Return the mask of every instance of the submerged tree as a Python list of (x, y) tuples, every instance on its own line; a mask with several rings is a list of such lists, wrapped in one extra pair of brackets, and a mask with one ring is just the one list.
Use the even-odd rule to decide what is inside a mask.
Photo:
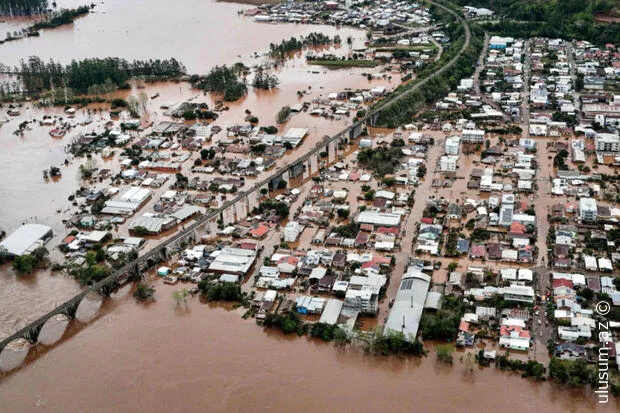
[(279, 83), (279, 79), (274, 75), (267, 73), (262, 67), (258, 67), (253, 81), (252, 86), (257, 89), (268, 90), (275, 88)]
[(187, 302), (187, 298), (189, 294), (189, 290), (186, 289), (186, 288), (182, 288), (184, 289), (174, 291), (172, 294), (172, 297), (175, 302), (178, 307), (182, 304), (186, 304)]
[(133, 294), (133, 296), (137, 301), (142, 302), (149, 301), (154, 299), (155, 288), (154, 287), (142, 282), (137, 284), (136, 289)]

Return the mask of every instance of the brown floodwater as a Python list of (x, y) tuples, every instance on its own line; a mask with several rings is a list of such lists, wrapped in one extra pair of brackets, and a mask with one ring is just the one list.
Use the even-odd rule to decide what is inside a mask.
[(136, 304), (130, 296), (106, 302), (101, 316), (77, 333), (72, 332), (55, 348), (31, 360), (20, 371), (0, 381), (1, 411), (61, 411), (65, 412), (150, 411), (331, 411), (433, 411), (475, 410), (483, 412), (510, 411), (580, 412), (597, 410), (597, 405), (580, 391), (558, 390), (551, 383), (537, 383), (489, 368), (468, 375), (458, 353), (453, 366), (439, 364), (432, 353), (422, 359), (373, 357), (351, 348), (337, 349), (328, 344), (262, 330), (251, 320), (242, 320), (239, 311), (229, 311), (200, 304), (197, 298), (189, 298), (186, 305), (176, 307), (171, 298), (174, 287), (167, 287), (157, 281), (156, 302), (145, 306)]
[[(558, 388), (548, 383), (535, 383), (488, 368), (467, 376), (460, 360), (451, 367), (437, 364), (432, 353), (425, 359), (376, 358), (350, 348), (341, 351), (323, 343), (262, 331), (253, 321), (240, 319), (241, 311), (229, 311), (200, 304), (196, 298), (189, 298), (186, 306), (176, 307), (171, 298), (173, 288), (156, 281), (156, 303), (136, 305), (127, 287), (104, 301), (88, 298), (77, 311), (81, 321), (69, 321), (60, 316), (49, 321), (41, 332), (41, 343), (31, 349), (23, 367), (0, 381), (0, 411), (264, 411), (388, 410), (411, 411), (497, 410), (590, 411), (598, 409), (593, 395)], [(249, 57), (254, 52), (266, 52), (269, 43), (318, 30), (330, 35), (353, 36), (356, 45), (363, 43), (365, 33), (348, 28), (261, 24), (235, 13), (250, 6), (195, 0), (172, 2), (160, 0), (110, 0), (97, 4), (95, 12), (77, 20), (73, 25), (41, 32), (41, 36), (0, 45), (1, 63), (13, 65), (32, 54), (67, 62), (74, 58), (113, 56), (141, 59), (174, 57), (186, 64), (189, 72), (205, 73), (214, 65), (242, 60), (250, 66), (265, 59)], [(0, 228), (10, 232), (23, 222), (43, 222), (53, 227), (57, 238), (49, 244), (50, 249), (66, 231), (63, 222), (74, 210), (66, 198), (76, 189), (78, 161), (70, 159), (59, 181), (43, 181), (41, 171), (65, 161), (64, 147), (74, 134), (69, 134), (63, 139), (50, 139), (49, 128), (34, 125), (21, 136), (11, 134), (21, 120), (41, 119), (43, 114), (63, 115), (61, 109), (38, 110), (27, 105), (21, 116), (0, 127), (0, 164), (5, 175), (0, 190)], [(396, 87), (397, 79), (367, 80), (361, 74), (369, 69), (323, 70), (308, 66), (300, 57), (289, 61), (277, 71), (281, 84), (275, 92), (252, 92), (216, 120), (222, 128), (243, 121), (247, 108), (265, 124), (271, 124), (278, 107), (298, 103), (297, 90), (310, 91), (301, 101), (325, 97), (329, 92), (380, 85)], [(0, 336), (7, 335), (78, 292), (81, 288), (69, 277), (44, 271), (20, 277), (6, 266), (0, 268)], [(302, 147), (287, 154), (281, 162), (291, 162), (326, 134), (330, 134), (351, 123), (349, 119), (325, 122), (304, 113), (293, 116), (284, 127), (310, 127), (310, 134)], [(194, 98), (213, 105), (213, 98), (190, 89), (187, 84), (150, 84), (145, 91), (162, 95), (148, 104), (152, 121), (164, 120), (160, 103)], [(0, 355), (0, 367), (9, 369), (21, 363), (29, 344), (19, 341)], [(0, 23), (0, 33), (24, 26), (29, 19)], [(408, 240), (422, 211), (416, 207), (406, 226)], [(410, 249), (403, 247), (394, 277), (399, 277)], [(118, 157), (99, 161), (102, 167), (118, 168)], [(110, 119), (105, 115), (93, 115), (95, 125)], [(277, 235), (265, 241), (271, 247), (279, 242)], [(428, 159), (433, 163), (440, 152), (433, 150)], [(423, 184), (421, 194), (430, 192), (430, 184)], [(67, 7), (77, 4), (77, 0), (66, 0)], [(399, 283), (391, 283), (390, 297)]]

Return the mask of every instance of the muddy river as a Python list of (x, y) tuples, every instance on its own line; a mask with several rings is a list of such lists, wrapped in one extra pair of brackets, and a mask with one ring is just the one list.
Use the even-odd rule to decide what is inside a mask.
[[(82, 322), (57, 318), (45, 326), (41, 339), (48, 345), (63, 337), (53, 348), (40, 345), (31, 350), (23, 368), (0, 380), (0, 412), (58, 411), (67, 412), (128, 411), (318, 411), (448, 411), (461, 410), (494, 411), (592, 411), (598, 408), (593, 398), (581, 391), (559, 390), (549, 383), (536, 383), (490, 369), (467, 374), (458, 358), (453, 366), (438, 365), (432, 352), (425, 359), (373, 358), (351, 348), (337, 350), (330, 345), (264, 331), (240, 317), (241, 312), (209, 307), (192, 298), (177, 308), (171, 298), (172, 288), (156, 282), (156, 302), (145, 306), (136, 304), (126, 290), (104, 302), (99, 316), (93, 316), (100, 303), (89, 303), (80, 313)], [(258, 24), (236, 12), (251, 6), (202, 0), (111, 0), (97, 4), (94, 13), (77, 20), (72, 26), (41, 32), (41, 36), (0, 45), (0, 63), (14, 65), (31, 54), (67, 62), (75, 58), (117, 56), (130, 59), (177, 58), (187, 66), (189, 73), (205, 73), (215, 64), (260, 61), (250, 55), (266, 51), (270, 42), (319, 30), (329, 35), (352, 36), (356, 45), (362, 44), (366, 33), (347, 28), (288, 25)], [(40, 119), (44, 113), (61, 114), (60, 110), (41, 111), (26, 105), (21, 116), (0, 127), (0, 163), (4, 177), (0, 190), (0, 228), (10, 232), (23, 222), (40, 222), (52, 226), (57, 237), (47, 246), (51, 249), (66, 232), (62, 220), (70, 216), (71, 205), (66, 198), (76, 189), (78, 161), (71, 159), (59, 181), (43, 181), (42, 170), (64, 162), (66, 140), (50, 139), (47, 129), (34, 125), (22, 137), (11, 134), (21, 120)], [(313, 99), (344, 88), (370, 87), (360, 68), (314, 73), (300, 57), (289, 62), (277, 72), (282, 84), (276, 91), (253, 93), (234, 105), (218, 122), (224, 127), (242, 121), (246, 108), (262, 119), (273, 116), (280, 106), (298, 103), (297, 91), (306, 90)], [(80, 288), (71, 278), (43, 271), (27, 276), (18, 276), (7, 266), (0, 268), (0, 336), (5, 336), (75, 294)], [(347, 125), (349, 120), (318, 122), (303, 113), (292, 118), (287, 126), (311, 127), (306, 147)], [(154, 121), (163, 117), (158, 109), (161, 101), (181, 101), (200, 94), (185, 85), (149, 85), (146, 93), (159, 92), (162, 96), (149, 107)], [(21, 28), (28, 20), (0, 22), (0, 33)], [(284, 157), (283, 162), (292, 161), (304, 151), (303, 147)], [(392, 79), (382, 79), (371, 83), (394, 87)], [(107, 115), (96, 116), (95, 123), (105, 123)], [(212, 102), (209, 97), (200, 96), (196, 101)], [(72, 6), (80, 3), (67, 0), (60, 4)]]

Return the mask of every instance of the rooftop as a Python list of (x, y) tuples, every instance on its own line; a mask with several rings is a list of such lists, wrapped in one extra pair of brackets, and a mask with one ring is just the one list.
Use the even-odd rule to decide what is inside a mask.
[(21, 226), (0, 243), (0, 247), (6, 250), (8, 254), (15, 256), (20, 256), (30, 252), (43, 244), (46, 240), (50, 238), (52, 234), (52, 228), (48, 226), (40, 224), (26, 224)]

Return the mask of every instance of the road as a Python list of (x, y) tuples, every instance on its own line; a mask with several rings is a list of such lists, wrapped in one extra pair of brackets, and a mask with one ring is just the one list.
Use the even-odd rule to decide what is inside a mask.
[(487, 53), (490, 38), (489, 34), (485, 32), (484, 43), (483, 48), (477, 63), (476, 69), (473, 76), (474, 90), (475, 94), (480, 97), (482, 101), (496, 110), (502, 113), (504, 120), (508, 120), (509, 117), (504, 112), (501, 106), (496, 102), (495, 102), (486, 94), (481, 93), (480, 80), (480, 73), (484, 67), (484, 60)]
[(521, 93), (522, 105), (521, 104), (522, 135), (523, 139), (529, 137), (529, 123), (530, 113), (529, 106), (530, 88), (531, 66), (531, 40), (527, 40), (525, 43), (524, 48), (525, 57), (523, 69), (523, 89)]

